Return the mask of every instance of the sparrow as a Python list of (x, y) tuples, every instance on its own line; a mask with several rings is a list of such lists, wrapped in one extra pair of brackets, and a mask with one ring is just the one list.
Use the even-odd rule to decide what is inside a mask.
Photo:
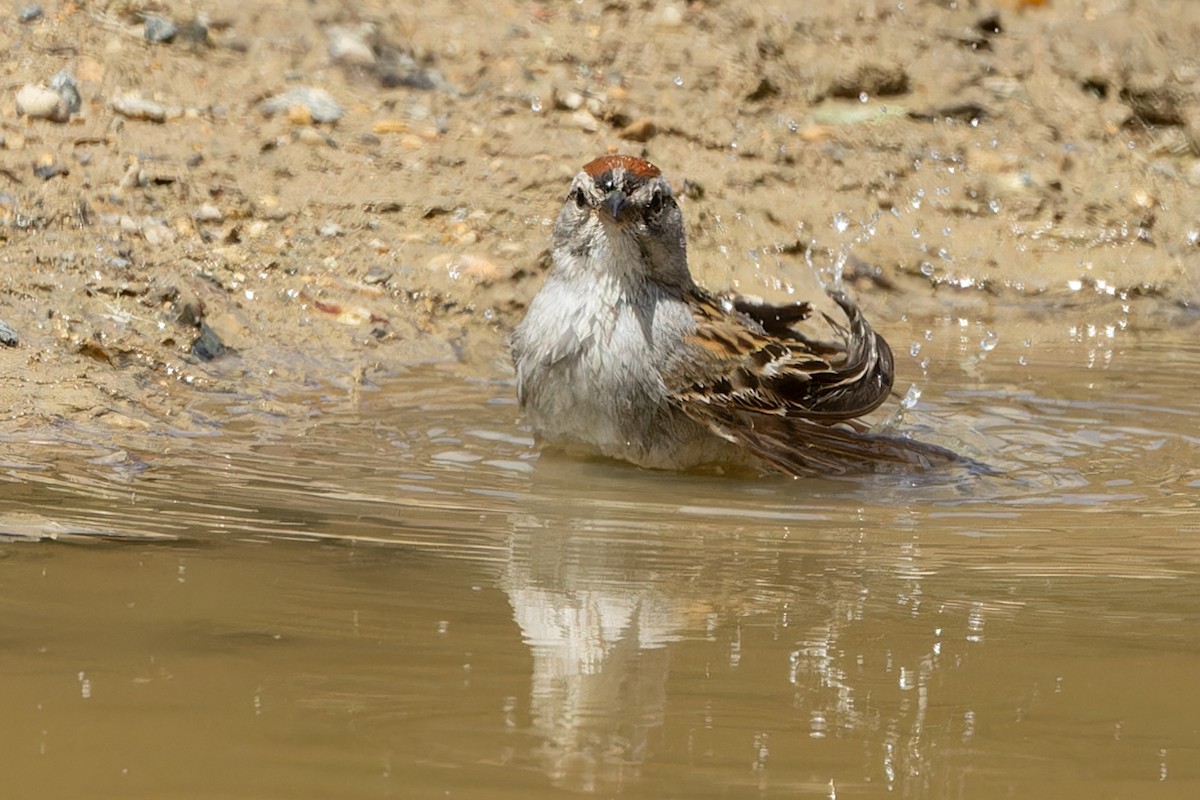
[(815, 316), (809, 302), (776, 305), (749, 298), (711, 293), (695, 283), (688, 268), (683, 216), (666, 179), (655, 165), (630, 155), (607, 155), (587, 163), (573, 180), (553, 231), (552, 266), (511, 338), (519, 403), (526, 420), (544, 441), (569, 448), (577, 446), (644, 467), (680, 470), (708, 464), (764, 465), (797, 477), (865, 471), (886, 464), (924, 468), (958, 461), (951, 451), (912, 440), (870, 432), (859, 418), (879, 407), (890, 395), (894, 377), (893, 352), (842, 288), (827, 290), (847, 318), (845, 326), (822, 314), (833, 336), (828, 342), (805, 332), (800, 325)]

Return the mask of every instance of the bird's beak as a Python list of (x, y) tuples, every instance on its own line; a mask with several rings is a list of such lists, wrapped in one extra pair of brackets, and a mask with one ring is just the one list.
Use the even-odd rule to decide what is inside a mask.
[(619, 190), (612, 190), (605, 198), (602, 205), (608, 212), (614, 221), (619, 221), (623, 210), (629, 206), (629, 199), (623, 191)]

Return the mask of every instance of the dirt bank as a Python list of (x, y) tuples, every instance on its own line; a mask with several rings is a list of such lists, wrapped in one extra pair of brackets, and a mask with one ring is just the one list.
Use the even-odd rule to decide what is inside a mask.
[(961, 313), (982, 321), (1024, 315), (1045, 319), (1053, 336), (1063, 311), (1117, 315), (1131, 326), (1191, 323), (1200, 293), (1200, 60), (1200, 16), (1189, 3), (1088, 2), (767, 4), (594, 2), (560, 3), (458, 2), (396, 12), (390, 3), (201, 2), (44, 3), (41, 14), (9, 8), (1, 26), (0, 138), (0, 341), (0, 400), (6, 434), (19, 437), (66, 423), (93, 431), (206, 431), (221, 424), (199, 410), (218, 397), (290, 418), (293, 398), (313, 389), (349, 393), (423, 362), (454, 362), (467, 374), (502, 375), (504, 334), (538, 284), (539, 258), (570, 176), (584, 161), (611, 148), (646, 156), (673, 177), (685, 202), (695, 273), (705, 283), (761, 295), (816, 289), (809, 260), (825, 275), (844, 252), (864, 305), (886, 333), (889, 319)]

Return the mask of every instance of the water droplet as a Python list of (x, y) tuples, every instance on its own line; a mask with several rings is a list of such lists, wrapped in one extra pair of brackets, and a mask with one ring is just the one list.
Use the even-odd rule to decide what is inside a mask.
[(998, 343), (999, 339), (998, 334), (993, 331), (989, 330), (985, 332), (984, 338), (980, 342), (980, 348), (986, 352), (994, 350)]
[(834, 215), (833, 222), (833, 227), (838, 234), (845, 233), (848, 228), (850, 227), (851, 221), (848, 215), (844, 212), (838, 212)]
[(916, 406), (921, 396), (922, 392), (920, 388), (915, 385), (911, 385), (908, 390), (900, 405), (906, 410), (910, 410)]
[(535, 97), (532, 98), (530, 106), (533, 113), (540, 113), (543, 109), (543, 105), (540, 97)]
[(915, 358), (921, 352), (922, 346), (920, 342), (914, 342), (910, 347), (910, 355)]
[(674, 77), (673, 82), (677, 87), (681, 87), (685, 84), (682, 76), (678, 75)]
[(868, 103), (870, 98), (868, 93), (864, 91), (861, 91), (858, 96), (859, 102), (864, 104)]
[(923, 276), (930, 277), (934, 274), (936, 268), (934, 266), (931, 262), (926, 261), (921, 263), (919, 270)]

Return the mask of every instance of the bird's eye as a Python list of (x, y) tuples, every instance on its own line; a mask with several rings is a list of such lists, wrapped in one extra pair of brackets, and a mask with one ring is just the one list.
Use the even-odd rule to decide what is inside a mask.
[(573, 190), (572, 197), (577, 207), (584, 208), (587, 204), (587, 198), (582, 186)]

